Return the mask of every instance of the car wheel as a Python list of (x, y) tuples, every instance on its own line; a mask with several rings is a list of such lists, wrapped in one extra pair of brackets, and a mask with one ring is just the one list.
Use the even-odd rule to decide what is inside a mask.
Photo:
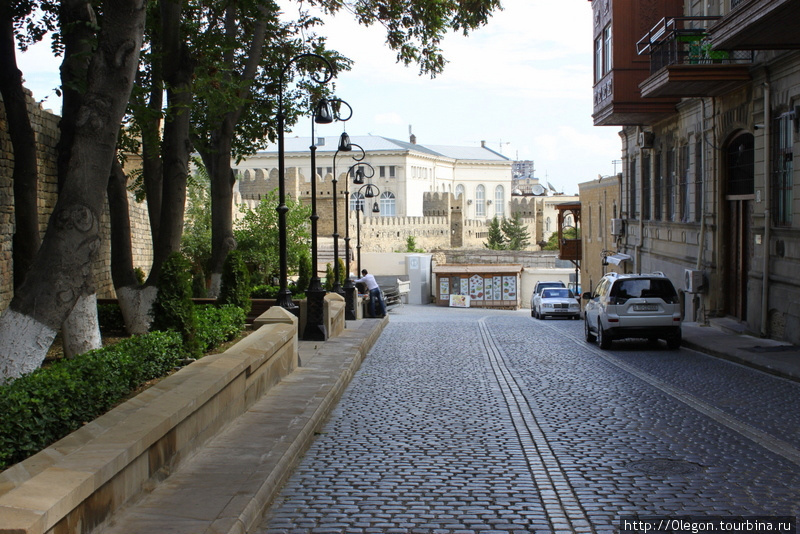
[(589, 324), (588, 319), (585, 319), (584, 321), (585, 337), (586, 341), (590, 343), (595, 343), (596, 339), (595, 335), (591, 333), (590, 327)]
[(677, 335), (670, 337), (666, 339), (668, 349), (673, 350), (678, 350), (681, 345), (681, 335), (677, 333)]
[(604, 331), (601, 324), (598, 321), (597, 338), (598, 344), (601, 349), (606, 350), (611, 347), (611, 339)]
[(531, 311), (531, 317), (534, 317), (535, 319), (535, 310), (532, 306)]

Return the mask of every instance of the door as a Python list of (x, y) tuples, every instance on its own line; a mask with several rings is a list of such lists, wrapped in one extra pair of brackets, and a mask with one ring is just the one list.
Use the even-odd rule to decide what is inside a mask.
[(724, 312), (744, 322), (747, 318), (747, 284), (752, 258), (752, 251), (750, 247), (754, 199), (754, 140), (752, 134), (743, 133), (732, 139), (727, 148), (726, 166), (725, 209), (725, 223), (722, 236), (723, 250), (724, 294)]

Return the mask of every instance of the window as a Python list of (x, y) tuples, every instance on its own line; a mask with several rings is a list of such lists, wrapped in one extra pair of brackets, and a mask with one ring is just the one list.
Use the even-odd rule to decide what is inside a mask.
[(794, 113), (785, 113), (778, 118), (775, 125), (776, 133), (775, 139), (774, 170), (774, 223), (779, 226), (790, 226), (792, 222), (793, 178), (793, 131)]
[(704, 178), (703, 167), (703, 159), (702, 154), (703, 144), (702, 139), (698, 139), (695, 144), (695, 158), (694, 156), (695, 166), (694, 172), (695, 180), (695, 220), (699, 223), (702, 219), (704, 206), (703, 189), (703, 182)]
[(395, 195), (391, 192), (386, 191), (382, 193), (380, 197), (380, 206), (381, 216), (387, 217), (396, 215), (396, 204)]
[(495, 208), (495, 215), (500, 218), (505, 216), (504, 203), (504, 189), (502, 185), (498, 185), (495, 190), (495, 198), (494, 202)]
[(455, 198), (458, 199), (462, 197), (464, 195), (465, 189), (463, 185), (460, 184), (456, 186), (455, 194)]
[(679, 200), (680, 220), (687, 223), (690, 219), (690, 213), (688, 200), (689, 194), (689, 144), (683, 144), (680, 149), (679, 182)]
[(602, 79), (603, 75), (603, 46), (602, 37), (598, 37), (595, 41), (595, 81), (598, 82)]
[(612, 67), (612, 37), (611, 26), (609, 25), (604, 29), (603, 34), (603, 73), (606, 74), (611, 71)]
[(637, 160), (632, 158), (629, 168), (628, 192), (629, 198), (629, 207), (628, 214), (630, 218), (637, 219), (637, 200), (636, 196), (637, 184)]
[(598, 209), (598, 238), (601, 239), (603, 238), (603, 230), (604, 224), (603, 213), (603, 209), (601, 205)]
[(386, 177), (386, 167), (384, 166), (379, 166), (379, 177), (384, 178)]
[(662, 220), (663, 213), (662, 198), (663, 176), (662, 161), (662, 157), (661, 153), (657, 153), (655, 159), (653, 195), (654, 199), (653, 216), (653, 220)]
[(486, 201), (485, 188), (483, 185), (479, 185), (476, 189), (476, 217), (486, 217)]
[(392, 166), (389, 166), (389, 178), (395, 178), (396, 176), (396, 168), (393, 164)]
[(674, 148), (670, 148), (667, 152), (666, 162), (665, 183), (664, 185), (667, 207), (665, 215), (665, 220), (670, 221), (676, 220), (677, 207), (676, 204), (676, 154)]
[(651, 202), (652, 200), (652, 182), (651, 159), (649, 154), (642, 156), (642, 196), (641, 200), (642, 206), (642, 220), (651, 220), (652, 212)]
[(361, 193), (355, 192), (351, 194), (350, 201), (350, 210), (353, 211), (360, 210), (364, 212), (365, 201), (365, 197)]

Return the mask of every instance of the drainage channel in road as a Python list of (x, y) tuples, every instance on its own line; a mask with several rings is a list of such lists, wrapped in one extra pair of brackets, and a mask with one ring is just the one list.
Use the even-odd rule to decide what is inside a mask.
[(539, 490), (544, 508), (554, 532), (591, 533), (595, 531), (571, 486), (554, 452), (550, 447), (537, 419), (543, 419), (537, 408), (527, 401), (513, 375), (506, 364), (502, 351), (492, 336), (490, 330), (486, 324), (486, 318), (481, 318), (478, 322), (483, 343), (509, 412), (533, 478)]

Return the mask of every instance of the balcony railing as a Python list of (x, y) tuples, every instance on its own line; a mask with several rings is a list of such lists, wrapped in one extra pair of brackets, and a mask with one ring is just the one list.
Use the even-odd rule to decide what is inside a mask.
[(706, 26), (722, 17), (677, 17), (663, 19), (644, 36), (637, 44), (637, 51), (639, 55), (649, 54), (651, 58), (651, 74), (655, 73), (666, 66), (675, 65), (746, 64), (753, 62), (753, 52), (738, 50), (734, 51), (718, 50), (713, 49), (707, 33)]

